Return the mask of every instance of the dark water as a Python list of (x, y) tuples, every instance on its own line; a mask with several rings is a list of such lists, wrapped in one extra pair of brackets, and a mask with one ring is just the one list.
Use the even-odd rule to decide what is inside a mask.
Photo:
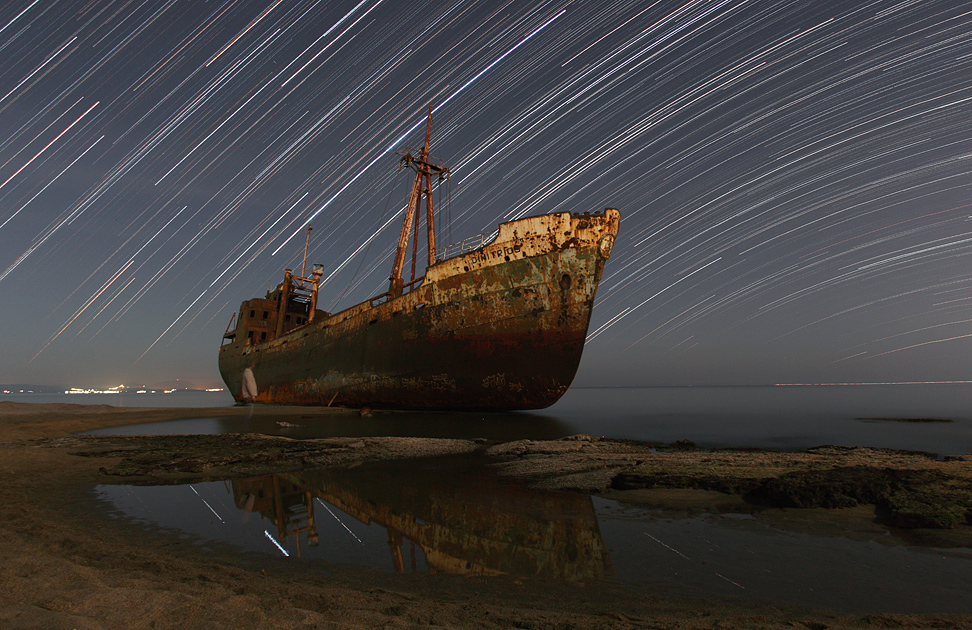
[[(942, 455), (972, 453), (972, 384), (938, 384), (934, 385), (637, 388), (572, 388), (556, 405), (541, 411), (503, 414), (393, 413), (378, 412), (363, 418), (352, 412), (325, 417), (268, 415), (255, 406), (251, 417), (209, 418), (111, 428), (94, 433), (113, 434), (261, 432), (299, 438), (361, 436), (401, 436), (512, 439), (553, 439), (577, 433), (669, 443), (684, 438), (710, 448), (733, 446), (793, 449), (829, 444), (931, 451)], [(952, 420), (948, 422), (905, 422), (889, 418), (911, 418)], [(278, 422), (293, 424), (298, 427), (281, 427)]]
[[(923, 450), (945, 454), (964, 454), (972, 452), (972, 384), (932, 384), (924, 385), (633, 388), (629, 389), (581, 389), (570, 391), (551, 411), (561, 420), (595, 435), (666, 442), (689, 438), (704, 447), (745, 446), (786, 449), (803, 448), (827, 444)], [(889, 419), (940, 419), (952, 422), (917, 423), (897, 421)]]
[(551, 581), (581, 583), (619, 581), (637, 589), (660, 594), (768, 602), (849, 612), (972, 613), (968, 587), (972, 582), (972, 549), (942, 549), (907, 546), (876, 526), (865, 536), (839, 532), (823, 535), (776, 527), (750, 514), (641, 509), (576, 493), (536, 490), (500, 476), (473, 457), (370, 464), (350, 469), (310, 470), (241, 480), (163, 487), (98, 486), (97, 495), (112, 506), (115, 515), (187, 535), (203, 546), (217, 541), (254, 554), (280, 555), (326, 572), (351, 564), (388, 572), (515, 576), (535, 582)]

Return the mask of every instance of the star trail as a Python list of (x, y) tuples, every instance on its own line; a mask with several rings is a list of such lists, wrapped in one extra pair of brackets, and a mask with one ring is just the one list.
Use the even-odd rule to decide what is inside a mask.
[(972, 8), (960, 1), (831, 2), (710, 0), (635, 2), (423, 2), (287, 0), (31, 2), (0, 7), (0, 270), (0, 319), (4, 332), (0, 381), (102, 386), (119, 382), (220, 384), (215, 358), (223, 331), (239, 303), (281, 282), (284, 267), (299, 268), (306, 225), (314, 227), (308, 260), (326, 267), (320, 305), (331, 311), (384, 291), (410, 181), (394, 152), (423, 143), (425, 113), (433, 106), (432, 154), (450, 167), (451, 178), (436, 189), (439, 247), (496, 230), (497, 223), (535, 214), (620, 209), (621, 230), (600, 287), (577, 384), (667, 385), (968, 380), (972, 349)]

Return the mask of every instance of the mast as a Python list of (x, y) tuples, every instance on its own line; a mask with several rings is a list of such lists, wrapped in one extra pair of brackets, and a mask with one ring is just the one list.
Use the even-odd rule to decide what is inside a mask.
[(432, 165), (428, 163), (428, 152), (430, 143), (432, 106), (430, 102), (425, 142), (422, 153), (423, 167), (422, 174), (424, 175), (425, 183), (424, 193), (426, 197), (428, 210), (427, 219), (428, 264), (430, 266), (435, 263), (435, 251), (434, 220), (432, 212), (432, 200), (431, 179)]
[(303, 258), (301, 273), (302, 278), (306, 277), (306, 263), (309, 244), (309, 240), (312, 227), (308, 225), (304, 251)]
[(410, 152), (402, 154), (401, 163), (416, 171), (400, 234), (395, 260), (390, 277), (389, 297), (399, 297), (402, 293), (405, 285), (402, 275), (408, 243), (414, 220), (417, 240), (413, 246), (413, 262), (411, 284), (414, 280), (415, 257), (417, 253), (417, 241), (422, 195), (426, 197), (427, 218), (428, 262), (429, 267), (436, 262), (434, 222), (431, 180), (432, 174), (437, 174), (440, 179), (446, 177), (449, 171), (444, 165), (430, 163), (429, 152), (431, 129), (432, 104), (429, 104), (425, 144), (417, 157)]

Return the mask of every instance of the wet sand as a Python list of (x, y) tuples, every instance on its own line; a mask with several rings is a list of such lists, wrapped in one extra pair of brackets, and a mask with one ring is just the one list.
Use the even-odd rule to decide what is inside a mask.
[[(692, 450), (690, 443), (659, 450), (640, 443), (588, 438), (491, 444), (473, 441), (408, 438), (336, 438), (309, 440), (240, 435), (196, 436), (74, 436), (76, 432), (107, 426), (250, 413), (246, 408), (143, 409), (74, 405), (34, 405), (0, 402), (0, 467), (6, 478), (0, 489), (0, 628), (352, 628), (437, 626), (455, 628), (972, 628), (972, 615), (877, 615), (857, 616), (736, 602), (676, 599), (615, 584), (574, 585), (501, 578), (466, 578), (442, 574), (401, 576), (354, 568), (326, 573), (276, 557), (244, 558), (232, 549), (201, 548), (173, 534), (159, 534), (106, 517), (92, 506), (91, 489), (98, 483), (168, 483), (237, 478), (316, 466), (347, 466), (374, 460), (486, 451), (503, 474), (522, 478), (537, 486), (593, 492), (632, 503), (698, 511), (743, 503), (761, 511), (760, 517), (800, 521), (794, 514), (826, 514), (826, 518), (802, 523), (846, 519), (891, 521), (917, 536), (929, 536), (939, 544), (970, 545), (969, 498), (972, 487), (972, 456), (937, 459), (923, 454), (867, 449), (818, 449), (797, 453)], [(302, 415), (348, 412), (300, 409)]]

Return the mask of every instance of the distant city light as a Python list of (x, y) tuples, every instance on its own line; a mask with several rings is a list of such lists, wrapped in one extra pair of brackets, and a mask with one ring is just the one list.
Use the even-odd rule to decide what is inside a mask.
[(63, 392), (66, 394), (121, 394), (124, 385), (114, 387), (103, 390), (76, 388), (71, 388)]
[(123, 384), (107, 388), (83, 387), (72, 387), (63, 390), (50, 388), (42, 389), (1, 389), (0, 394), (48, 394), (60, 392), (64, 395), (77, 395), (94, 394), (103, 395), (126, 394), (169, 394), (181, 391), (186, 392), (193, 391), (211, 393), (226, 392), (226, 388), (213, 388), (195, 389), (184, 387), (177, 387), (166, 389), (153, 389), (143, 386), (131, 387)]
[[(140, 388), (128, 388), (124, 385), (103, 389), (72, 387), (62, 393), (70, 395), (95, 394), (122, 394), (126, 393), (143, 394), (170, 394), (179, 391), (190, 391), (185, 388), (156, 389)], [(223, 388), (208, 388), (201, 391), (210, 392), (221, 392), (226, 390)], [(8, 394), (13, 392), (4, 392)]]

